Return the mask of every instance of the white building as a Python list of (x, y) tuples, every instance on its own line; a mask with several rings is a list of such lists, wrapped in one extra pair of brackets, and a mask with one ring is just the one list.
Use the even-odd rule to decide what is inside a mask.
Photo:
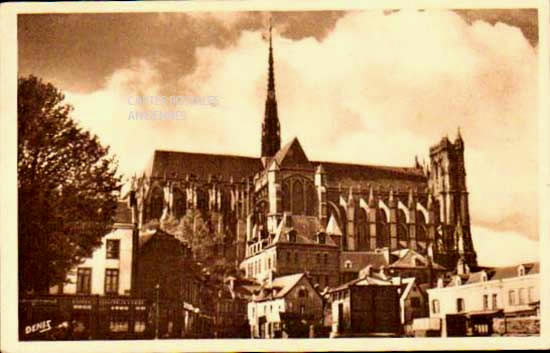
[(437, 288), (428, 289), (430, 318), (441, 319), (442, 336), (446, 336), (449, 316), (463, 315), (469, 319), (476, 317), (480, 318), (484, 316), (486, 320), (486, 329), (490, 332), (492, 328), (492, 317), (527, 316), (531, 315), (538, 316), (539, 290), (540, 283), (539, 278), (539, 263), (530, 263), (517, 266), (489, 269), (473, 273), (454, 276), (450, 282), (444, 285), (443, 280), (439, 279)]
[(94, 251), (91, 257), (70, 271), (67, 276), (68, 281), (61, 286), (57, 285), (50, 288), (50, 294), (123, 295), (129, 295), (132, 288), (132, 280), (134, 241), (135, 229), (130, 207), (123, 201), (119, 201), (112, 231), (102, 238), (102, 245)]

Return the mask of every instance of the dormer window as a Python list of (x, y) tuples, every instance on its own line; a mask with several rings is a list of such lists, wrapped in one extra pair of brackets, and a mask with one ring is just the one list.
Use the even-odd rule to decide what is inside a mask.
[(288, 233), (289, 241), (289, 242), (293, 243), (296, 243), (296, 231), (292, 231)]
[(482, 272), (481, 276), (481, 280), (482, 282), (486, 282), (487, 280), (487, 274), (484, 272)]
[(325, 244), (326, 242), (326, 234), (324, 233), (319, 233), (318, 236), (318, 243), (321, 244)]
[(347, 269), (351, 269), (352, 267), (352, 262), (349, 260), (347, 260), (344, 265), (345, 268)]
[(520, 265), (518, 268), (518, 276), (524, 276), (525, 274), (525, 269), (523, 265)]

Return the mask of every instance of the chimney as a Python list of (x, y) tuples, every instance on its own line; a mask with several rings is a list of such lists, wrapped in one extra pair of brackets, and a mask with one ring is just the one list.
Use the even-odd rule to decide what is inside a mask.
[(390, 249), (387, 247), (383, 247), (385, 248), (376, 249), (376, 252), (380, 254), (380, 253), (383, 254), (384, 257), (387, 264), (390, 264)]
[(429, 287), (432, 288), (433, 286), (433, 279), (434, 275), (433, 266), (433, 260), (431, 254), (428, 254), (427, 258), (428, 272), (428, 279)]
[(372, 275), (372, 265), (368, 264), (365, 268), (360, 271), (359, 276), (360, 278), (371, 277)]
[(380, 268), (380, 274), (385, 278), (387, 278), (388, 274), (388, 272), (386, 266), (382, 265)]

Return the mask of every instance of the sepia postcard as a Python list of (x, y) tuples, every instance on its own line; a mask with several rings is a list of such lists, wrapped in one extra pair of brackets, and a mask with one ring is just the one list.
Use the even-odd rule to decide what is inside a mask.
[(1, 350), (7, 352), (83, 352), (447, 350), (550, 348), (548, 259), (550, 163), (548, 1), (257, 1), (110, 2), (1, 4), (1, 215)]

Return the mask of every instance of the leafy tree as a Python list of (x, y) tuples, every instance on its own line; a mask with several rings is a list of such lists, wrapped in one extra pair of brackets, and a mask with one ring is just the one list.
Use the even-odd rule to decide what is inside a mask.
[(18, 79), (18, 193), (19, 291), (45, 292), (52, 285), (63, 282), (69, 269), (82, 262), (84, 258), (89, 257), (95, 248), (101, 244), (101, 238), (110, 231), (117, 203), (117, 197), (120, 186), (120, 178), (116, 176), (117, 163), (114, 157), (109, 156), (109, 148), (101, 145), (97, 137), (79, 127), (70, 116), (73, 107), (63, 103), (64, 95), (56, 87), (32, 76)]

